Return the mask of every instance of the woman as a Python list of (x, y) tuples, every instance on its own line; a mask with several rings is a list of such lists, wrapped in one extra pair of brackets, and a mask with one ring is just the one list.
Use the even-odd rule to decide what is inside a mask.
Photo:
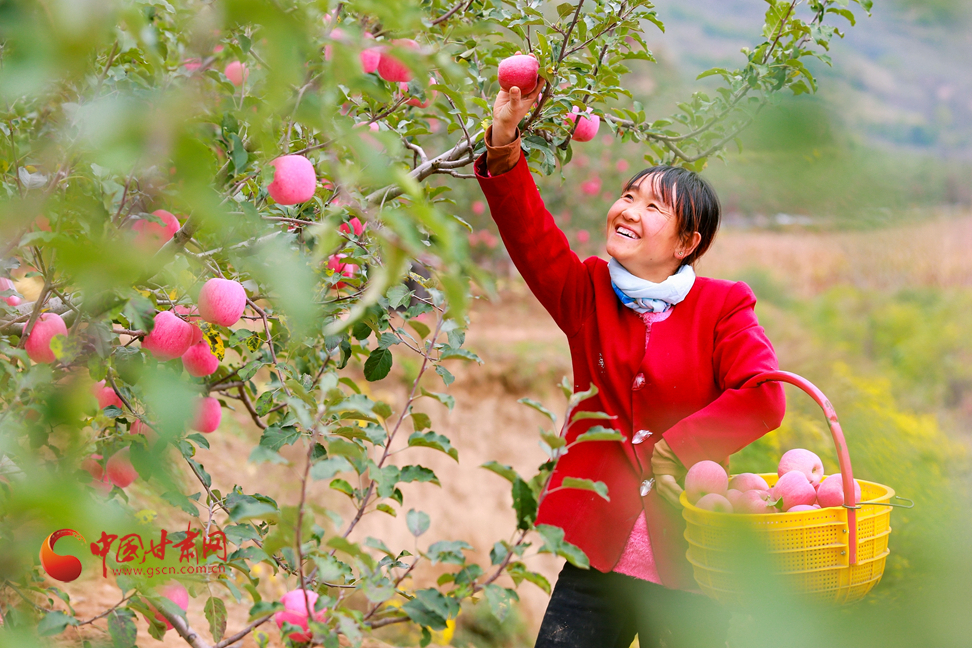
[[(720, 207), (712, 188), (693, 172), (673, 167), (654, 167), (635, 175), (609, 210), (606, 223), (609, 264), (596, 257), (580, 261), (544, 206), (520, 148), (517, 126), (543, 91), (543, 79), (530, 94), (522, 96), (518, 88), (500, 92), (494, 104), (493, 123), (486, 133), (487, 154), (476, 161), (476, 174), (509, 253), (530, 288), (569, 339), (575, 392), (597, 385), (598, 394), (582, 403), (581, 409), (608, 412), (625, 441), (580, 443), (559, 459), (550, 486), (555, 489), (566, 476), (602, 481), (608, 486), (610, 501), (582, 489), (555, 490), (542, 501), (536, 522), (564, 528), (566, 540), (585, 550), (593, 569), (582, 570), (566, 564), (553, 591), (536, 645), (602, 648), (627, 648), (637, 633), (641, 647), (653, 646), (710, 648), (724, 645), (729, 615), (699, 593), (685, 555), (678, 481), (692, 464), (707, 458), (727, 465), (729, 456), (779, 425), (784, 411), (784, 393), (777, 382), (746, 390), (739, 387), (754, 374), (777, 369), (775, 353), (754, 315), (755, 296), (746, 284), (696, 277), (692, 264), (708, 249), (718, 227)], [(567, 442), (602, 420), (583, 420), (568, 429)]]

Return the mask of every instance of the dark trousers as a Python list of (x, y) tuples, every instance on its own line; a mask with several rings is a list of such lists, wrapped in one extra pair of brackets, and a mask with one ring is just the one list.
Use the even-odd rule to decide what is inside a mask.
[(669, 589), (659, 585), (617, 573), (604, 573), (593, 569), (583, 570), (566, 563), (553, 590), (537, 639), (536, 648), (628, 648), (638, 634), (640, 648), (725, 648), (730, 614), (704, 595)]

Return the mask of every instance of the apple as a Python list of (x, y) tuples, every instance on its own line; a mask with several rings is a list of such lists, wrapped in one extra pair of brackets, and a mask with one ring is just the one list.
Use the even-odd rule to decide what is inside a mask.
[(270, 163), (275, 169), (274, 178), (267, 188), (269, 195), (280, 205), (291, 205), (305, 202), (313, 197), (317, 187), (317, 179), (315, 170), (312, 164), (306, 157), (299, 155), (285, 155), (275, 159)]
[(572, 139), (581, 142), (591, 141), (597, 134), (599, 127), (599, 116), (592, 113), (592, 108), (587, 108), (587, 114), (579, 114), (579, 108), (575, 106), (572, 113), (567, 116), (567, 122), (580, 120), (577, 126), (573, 133)]
[(132, 424), (130, 428), (130, 434), (140, 434), (145, 436), (150, 443), (154, 443), (158, 438), (158, 433), (150, 426), (146, 424), (140, 419), (136, 419)]
[[(8, 278), (0, 277), (0, 292), (10, 290), (17, 291), (12, 281)], [(20, 304), (22, 300), (17, 294), (0, 298), (4, 300), (7, 305), (12, 306), (16, 306)]]
[(744, 493), (739, 502), (739, 506), (735, 508), (735, 512), (747, 514), (768, 514), (778, 512), (776, 507), (779, 500), (768, 491), (751, 490)]
[(178, 218), (170, 212), (160, 209), (151, 213), (161, 220), (162, 224), (144, 219), (138, 220), (133, 224), (131, 229), (135, 232), (134, 243), (142, 249), (156, 251), (172, 238), (180, 228)]
[(817, 510), (821, 507), (815, 505), (800, 504), (792, 507), (787, 510), (787, 512), (803, 512)]
[[(339, 274), (349, 278), (354, 276), (358, 271), (358, 266), (354, 264), (344, 262), (343, 259), (348, 255), (341, 253), (332, 255), (328, 258), (327, 267), (333, 274)], [(347, 285), (344, 281), (339, 281), (333, 286), (336, 288), (342, 288)]]
[[(730, 503), (733, 507), (734, 510), (738, 508), (744, 494), (744, 491), (738, 490), (733, 488), (729, 488), (726, 495), (726, 498)], [(730, 487), (732, 483), (730, 480)]]
[(198, 301), (198, 307), (200, 315), (204, 321), (223, 326), (231, 326), (239, 320), (245, 310), (247, 297), (245, 290), (240, 282), (221, 278), (212, 278), (205, 283), (200, 291)]
[(208, 434), (216, 430), (219, 426), (221, 421), (222, 413), (220, 402), (216, 398), (210, 397), (201, 397), (196, 403), (194, 417), (190, 427), (194, 430)]
[(602, 184), (600, 178), (596, 176), (581, 183), (580, 188), (582, 192), (587, 195), (597, 195), (600, 191)]
[[(364, 49), (360, 52), (359, 57), (362, 67), (363, 72), (367, 74), (375, 72), (377, 70), (381, 56), (381, 47), (373, 47)], [(366, 36), (373, 38), (368, 33)]]
[(349, 235), (353, 232), (354, 236), (358, 237), (362, 235), (366, 227), (357, 217), (353, 217), (346, 223), (342, 223), (339, 228), (339, 232)]
[[(422, 108), (427, 108), (437, 96), (437, 92), (433, 89), (430, 89), (425, 92), (426, 97), (425, 102), (416, 97), (406, 100), (406, 105)], [(403, 95), (408, 95), (410, 91), (408, 82), (401, 82), (398, 84), (399, 90)], [(428, 85), (431, 86), (436, 84), (437, 82), (434, 77), (430, 77)]]
[(127, 447), (113, 454), (108, 460), (105, 467), (106, 474), (112, 483), (120, 488), (125, 488), (131, 484), (139, 475), (132, 465), (129, 457), (131, 453)]
[(187, 319), (192, 327), (193, 331), (193, 335), (190, 347), (200, 342), (205, 338), (201, 330), (197, 325), (192, 323), (194, 319), (197, 321), (201, 319), (194, 306), (192, 308), (180, 305), (176, 305), (171, 310), (178, 315), (183, 316), (182, 319)]
[(242, 85), (248, 77), (249, 71), (247, 66), (239, 61), (232, 61), (224, 68), (224, 74), (231, 83), (238, 87)]
[[(822, 508), (844, 506), (844, 492), (841, 474), (837, 473), (826, 477), (822, 481), (816, 491), (816, 501)], [(860, 502), (861, 496), (861, 488), (855, 479), (855, 498), (856, 502)]]
[(538, 82), (539, 61), (533, 56), (529, 55), (518, 54), (502, 60), (498, 67), (498, 81), (502, 89), (508, 91), (514, 86), (519, 88), (522, 95), (528, 94), (534, 90)]
[[(160, 594), (174, 603), (185, 612), (188, 610), (189, 596), (188, 592), (184, 586), (180, 583), (173, 581), (173, 583), (165, 587), (161, 590)], [(151, 609), (155, 611), (155, 618), (165, 626), (167, 630), (172, 629), (172, 625), (150, 601), (148, 604)], [(149, 621), (146, 616), (146, 621)]]
[[(329, 39), (343, 42), (346, 38), (346, 34), (340, 28), (334, 28), (329, 35)], [(332, 46), (329, 44), (324, 47), (324, 57), (326, 61), (330, 61), (332, 57)]]
[(274, 620), (278, 626), (282, 630), (285, 622), (301, 627), (304, 631), (303, 633), (293, 632), (288, 636), (292, 642), (305, 642), (310, 641), (311, 637), (309, 630), (307, 610), (309, 606), (313, 614), (314, 621), (324, 622), (326, 610), (314, 611), (314, 607), (318, 597), (318, 593), (297, 589), (284, 594), (280, 601), (285, 607), (285, 611), (277, 612), (274, 616)]
[[(410, 69), (402, 62), (387, 51), (383, 50), (380, 54), (377, 70), (380, 77), (387, 81), (397, 83), (410, 81), (412, 77)], [(409, 39), (397, 39), (392, 41), (393, 45), (404, 48), (419, 50), (420, 46), (416, 41)]]
[(90, 485), (97, 491), (103, 495), (107, 495), (111, 490), (113, 486), (111, 481), (106, 474), (101, 462), (103, 458), (101, 454), (93, 454), (82, 461), (81, 468), (90, 474), (93, 479)]
[(41, 314), (35, 322), (24, 346), (29, 358), (36, 363), (53, 363), (57, 360), (54, 353), (50, 347), (50, 343), (53, 337), (60, 335), (66, 337), (68, 333), (67, 328), (62, 318), (54, 313), (46, 312)]
[(188, 350), (194, 337), (193, 326), (186, 322), (170, 311), (162, 311), (155, 316), (154, 320), (155, 324), (152, 332), (142, 339), (142, 348), (151, 352), (158, 360), (165, 361), (180, 357)]
[(728, 489), (728, 476), (724, 468), (714, 461), (704, 460), (695, 464), (689, 468), (685, 478), (685, 489), (689, 502), (694, 504), (702, 497), (710, 493), (715, 493), (724, 497)]
[(770, 488), (764, 479), (759, 475), (752, 473), (742, 473), (732, 477), (729, 483), (729, 488), (738, 490), (744, 492), (751, 490), (770, 490)]
[(188, 374), (197, 378), (211, 375), (219, 368), (219, 360), (212, 352), (207, 341), (200, 341), (189, 348), (182, 356), (183, 365)]
[(96, 397), (100, 409), (110, 406), (114, 406), (120, 409), (124, 409), (123, 403), (112, 387), (106, 385), (106, 381), (102, 380), (92, 385), (92, 394)]
[(709, 493), (698, 500), (695, 505), (699, 508), (715, 512), (724, 513), (733, 513), (733, 506), (727, 498), (716, 493)]
[(482, 215), (485, 211), (485, 204), (481, 201), (477, 200), (472, 203), (471, 208), (472, 213), (476, 215)]
[(791, 507), (803, 504), (812, 505), (816, 500), (817, 494), (804, 473), (798, 470), (793, 470), (781, 476), (771, 490), (774, 497), (779, 498), (782, 502), (782, 510), (787, 512)]
[(581, 229), (577, 231), (577, 238), (579, 243), (587, 243), (590, 239), (590, 233), (585, 229)]
[(824, 468), (821, 459), (814, 453), (808, 450), (799, 448), (787, 451), (781, 458), (778, 468), (778, 474), (781, 478), (785, 473), (792, 471), (798, 471), (804, 474), (807, 478), (811, 485), (816, 487), (820, 482), (824, 474)]

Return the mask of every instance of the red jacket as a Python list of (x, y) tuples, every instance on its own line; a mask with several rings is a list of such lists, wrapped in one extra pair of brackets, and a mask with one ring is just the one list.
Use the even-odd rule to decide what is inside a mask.
[[(510, 256), (534, 294), (567, 336), (571, 352), (575, 392), (597, 385), (598, 394), (582, 403), (580, 408), (614, 415), (613, 425), (627, 438), (622, 442), (591, 442), (579, 444), (558, 460), (551, 482), (552, 490), (567, 476), (603, 481), (609, 488), (610, 502), (589, 491), (566, 489), (549, 494), (540, 505), (537, 522), (563, 527), (568, 541), (582, 548), (598, 571), (610, 572), (620, 557), (637, 518), (644, 509), (656, 565), (663, 584), (676, 589), (697, 589), (685, 555), (684, 524), (680, 510), (661, 498), (654, 488), (642, 499), (639, 484), (653, 475), (650, 460), (654, 443), (663, 437), (686, 468), (703, 459), (726, 463), (729, 456), (780, 425), (785, 405), (783, 389), (777, 382), (743, 390), (738, 388), (753, 375), (778, 368), (775, 353), (754, 313), (755, 295), (745, 283), (698, 277), (685, 300), (677, 305), (669, 318), (653, 325), (647, 349), (645, 324), (636, 312), (622, 305), (612, 289), (607, 263), (596, 256), (580, 261), (544, 205), (523, 154), (512, 171), (487, 178), (485, 154), (476, 161), (476, 174)], [(570, 427), (566, 436), (568, 443), (586, 429), (605, 420), (583, 420)], [(643, 429), (652, 433), (644, 443), (632, 444), (633, 435)], [(640, 372), (645, 380), (634, 381)]]

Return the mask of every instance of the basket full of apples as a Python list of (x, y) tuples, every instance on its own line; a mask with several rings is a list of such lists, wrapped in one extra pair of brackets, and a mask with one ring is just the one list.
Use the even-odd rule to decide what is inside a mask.
[(890, 518), (894, 490), (882, 484), (855, 479), (841, 428), (832, 406), (821, 391), (804, 378), (788, 372), (774, 371), (755, 376), (743, 387), (751, 387), (773, 380), (790, 383), (806, 391), (824, 410), (836, 446), (840, 469), (839, 474), (825, 475), (823, 463), (815, 453), (804, 449), (792, 449), (782, 455), (775, 474), (742, 473), (731, 477), (719, 463), (704, 460), (690, 467), (685, 478), (685, 490), (680, 497), (686, 522), (687, 560), (693, 565), (694, 577), (704, 593), (726, 605), (736, 604), (745, 599), (748, 591), (771, 575), (775, 583), (818, 600), (846, 604), (863, 598), (881, 578), (889, 552)]

